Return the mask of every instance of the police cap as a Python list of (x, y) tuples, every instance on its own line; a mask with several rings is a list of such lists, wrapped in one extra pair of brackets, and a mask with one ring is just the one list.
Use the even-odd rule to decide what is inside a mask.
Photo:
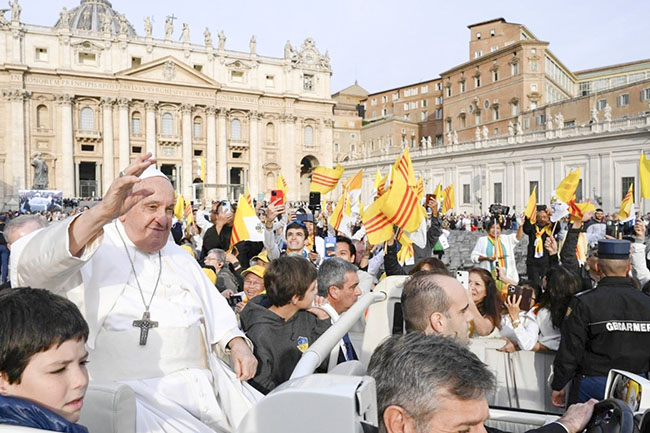
[(630, 242), (626, 240), (617, 240), (603, 239), (598, 242), (598, 259), (628, 259), (630, 251)]

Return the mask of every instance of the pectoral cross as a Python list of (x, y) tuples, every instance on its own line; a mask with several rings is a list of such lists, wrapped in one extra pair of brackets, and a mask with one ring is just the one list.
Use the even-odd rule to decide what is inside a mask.
[(140, 328), (140, 340), (139, 345), (146, 345), (148, 336), (149, 329), (154, 328), (158, 326), (158, 322), (150, 320), (150, 313), (147, 311), (145, 311), (141, 320), (134, 320), (132, 326)]

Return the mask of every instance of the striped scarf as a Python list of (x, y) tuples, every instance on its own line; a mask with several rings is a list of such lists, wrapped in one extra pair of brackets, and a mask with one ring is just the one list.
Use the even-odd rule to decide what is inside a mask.
[(543, 257), (544, 253), (544, 248), (542, 236), (545, 232), (549, 237), (551, 234), (551, 224), (544, 226), (541, 230), (536, 224), (535, 227), (536, 232), (535, 235), (534, 247), (535, 249), (534, 257), (539, 258)]
[(506, 260), (505, 249), (501, 240), (499, 236), (497, 239), (498, 241), (497, 243), (492, 235), (488, 235), (488, 244), (486, 250), (486, 257), (494, 257), (497, 259), (491, 263), (491, 269), (493, 269), (497, 266), (503, 268), (507, 270), (507, 264)]

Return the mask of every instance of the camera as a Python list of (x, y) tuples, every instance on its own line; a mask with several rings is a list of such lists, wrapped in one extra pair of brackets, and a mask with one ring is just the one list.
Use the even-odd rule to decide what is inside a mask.
[(322, 193), (313, 191), (309, 193), (309, 202), (308, 207), (313, 213), (316, 211), (320, 211), (321, 209), (321, 194)]
[(501, 215), (505, 215), (509, 214), (510, 208), (510, 207), (495, 203), (490, 205), (488, 210), (490, 214), (494, 216)]

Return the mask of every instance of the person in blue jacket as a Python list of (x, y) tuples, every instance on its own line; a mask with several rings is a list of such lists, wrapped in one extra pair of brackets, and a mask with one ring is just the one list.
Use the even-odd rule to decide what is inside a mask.
[(77, 307), (69, 300), (43, 289), (16, 288), (0, 291), (0, 424), (6, 424), (60, 432), (87, 433), (87, 428), (77, 424), (88, 384), (86, 365), (88, 356), (85, 346), (89, 331), (88, 326)]

